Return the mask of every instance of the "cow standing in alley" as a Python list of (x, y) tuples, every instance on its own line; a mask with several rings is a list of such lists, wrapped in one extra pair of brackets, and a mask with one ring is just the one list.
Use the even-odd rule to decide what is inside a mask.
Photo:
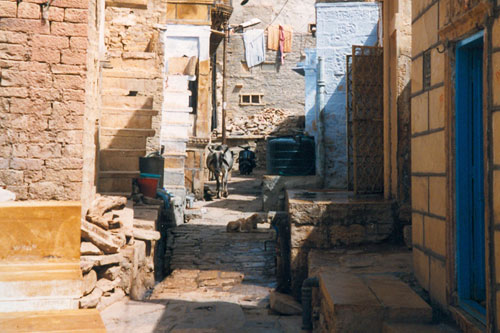
[(206, 161), (208, 169), (212, 172), (216, 179), (217, 186), (216, 190), (217, 194), (217, 198), (220, 198), (221, 196), (228, 197), (228, 190), (227, 188), (228, 176), (232, 169), (233, 165), (233, 153), (229, 149), (228, 145), (219, 145), (214, 149), (208, 148), (210, 152), (207, 157)]

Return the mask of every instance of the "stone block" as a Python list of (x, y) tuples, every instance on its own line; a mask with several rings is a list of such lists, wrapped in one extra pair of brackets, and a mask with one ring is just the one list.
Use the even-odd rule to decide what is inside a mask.
[(71, 37), (70, 40), (70, 47), (73, 49), (79, 49), (86, 50), (88, 47), (88, 42), (87, 38), (81, 37)]
[[(5, 260), (12, 258), (32, 258), (33, 260), (51, 257), (61, 258), (61, 260), (78, 261), (80, 254), (80, 223), (81, 205), (76, 202), (40, 202), (26, 201), (20, 202), (0, 203), (0, 221), (3, 232), (0, 236), (0, 259)], [(21, 244), (29, 244), (29, 246), (18, 246)]]
[(447, 306), (446, 291), (446, 285), (447, 287), (446, 278), (446, 268), (444, 262), (440, 261), (435, 258), (431, 257), (430, 260), (430, 273), (429, 292), (431, 299), (437, 302), (444, 308)]
[[(4, 43), (0, 43), (0, 59), (3, 60), (25, 60), (25, 58), (28, 54), (28, 49), (25, 47), (21, 45), (16, 45)], [(4, 95), (7, 96), (11, 96), (9, 95)]]
[(420, 56), (412, 61), (411, 83), (411, 89), (412, 93), (420, 92), (423, 88), (423, 57)]
[(88, 19), (88, 10), (84, 9), (65, 8), (65, 12), (64, 21), (68, 22), (79, 23), (87, 23)]
[(413, 259), (414, 273), (416, 278), (419, 283), (425, 290), (429, 291), (429, 280), (430, 258), (426, 254), (419, 249), (413, 246)]
[[(0, 31), (0, 43), (2, 43), (23, 44), (27, 42), (27, 35), (22, 33), (11, 32), (7, 31)], [(12, 2), (2, 2), (2, 5), (9, 4), (14, 4), (14, 9), (16, 4)], [(15, 15), (15, 10), (14, 12), (14, 17)]]
[(492, 124), (493, 134), (492, 132), (493, 138), (493, 163), (499, 165), (500, 165), (500, 112), (496, 112), (492, 114)]
[(341, 225), (334, 225), (329, 227), (330, 242), (332, 246), (349, 245), (359, 244), (366, 241), (366, 231), (365, 226), (357, 224), (347, 226)]
[[(82, 23), (77, 23), (57, 22), (53, 22), (51, 25), (51, 34), (59, 36), (68, 36), (87, 37), (87, 25)], [(55, 2), (59, 0), (53, 1)]]
[(384, 275), (365, 276), (365, 283), (385, 308), (384, 320), (390, 322), (421, 323), (431, 323), (433, 318), (433, 312), (431, 306), (429, 305), (407, 285), (398, 278), (392, 275), (388, 274)]
[(424, 219), (422, 215), (417, 213), (413, 213), (415, 214), (412, 214), (412, 235), (411, 239), (413, 244), (421, 246), (424, 246)]
[(438, 11), (438, 3), (436, 3), (412, 25), (412, 32), (413, 36), (419, 36), (419, 38), (412, 38), (412, 51), (413, 57), (424, 51), (428, 49), (431, 45), (435, 44), (438, 40), (438, 26), (439, 22)]
[(62, 75), (54, 75), (54, 88), (63, 89), (73, 89), (77, 90), (80, 89), (84, 89), (85, 85), (85, 79), (78, 75), (64, 75), (60, 74)]
[(41, 17), (41, 9), (40, 5), (32, 3), (27, 2), (23, 2), (18, 4), (18, 8), (17, 17), (21, 18), (32, 19), (40, 19)]
[(493, 99), (493, 104), (496, 106), (500, 106), (500, 52), (493, 53), (492, 60), (493, 69), (492, 67), (493, 75), (492, 81)]
[[(321, 309), (322, 313), (327, 312), (333, 314), (333, 318), (327, 318), (332, 325), (331, 330), (334, 332), (354, 332), (381, 331), (384, 314), (384, 308), (379, 302), (376, 297), (362, 280), (355, 275), (342, 273), (320, 273), (320, 291), (322, 299)], [(329, 310), (322, 309), (327, 306)]]
[(120, 242), (113, 236), (97, 226), (82, 220), (82, 227), (81, 225), (82, 234), (82, 238), (92, 243), (101, 249), (104, 253), (109, 254), (117, 253), (120, 248)]
[(0, 30), (15, 31), (28, 33), (43, 34), (50, 34), (50, 26), (49, 22), (42, 21), (37, 19), (32, 19), (10, 18), (3, 18), (0, 21)]
[(429, 184), (428, 177), (412, 177), (411, 192), (412, 190), (412, 209), (426, 212), (428, 211), (429, 203), (428, 192)]
[(92, 263), (94, 267), (98, 267), (111, 265), (120, 264), (123, 260), (123, 255), (119, 253), (115, 254), (108, 255), (88, 256), (81, 256), (81, 261), (85, 263), (86, 262)]
[(32, 39), (32, 46), (36, 48), (46, 48), (65, 49), (69, 47), (69, 39), (66, 37), (62, 36), (40, 35), (35, 35)]
[(68, 8), (72, 8), (87, 9), (89, 5), (88, 1), (82, 0), (54, 0), (51, 5), (52, 6), (57, 7)]
[(424, 243), (425, 247), (440, 255), (445, 256), (446, 254), (446, 222), (442, 220), (437, 219), (425, 216), (424, 219)]
[(443, 53), (439, 53), (437, 48), (433, 48), (431, 51), (431, 86), (433, 86), (444, 82), (445, 60), (445, 54)]
[(411, 99), (411, 121), (412, 133), (424, 132), (428, 130), (429, 118), (429, 93), (426, 92), (417, 96), (416, 96)]
[(441, 131), (412, 138), (412, 145), (411, 149), (412, 153), (412, 172), (421, 172), (444, 173), (446, 170), (446, 161), (444, 131)]
[(281, 211), (285, 209), (285, 190), (287, 189), (315, 187), (320, 183), (316, 176), (303, 176), (291, 177), (281, 176), (263, 175), (262, 191), (263, 211)]
[(4, 17), (10, 18), (14, 18), (16, 17), (17, 7), (17, 3), (8, 1), (3, 1), (1, 2), (0, 3), (0, 18), (6, 18)]
[(100, 255), (104, 253), (98, 248), (98, 247), (93, 244), (89, 242), (81, 242), (80, 249), (80, 253), (83, 255)]
[(151, 230), (147, 230), (138, 228), (134, 228), (133, 230), (133, 234), (134, 238), (142, 240), (152, 241), (156, 241), (160, 239), (160, 233), (156, 231)]
[(439, 216), (446, 217), (447, 205), (447, 196), (448, 194), (446, 185), (447, 185), (446, 177), (429, 177), (429, 203), (430, 213), (434, 214)]
[(153, 98), (144, 96), (115, 96), (104, 95), (102, 98), (102, 106), (110, 108), (118, 108), (139, 109), (152, 109), (153, 105)]
[(92, 292), (88, 295), (80, 299), (79, 304), (80, 308), (95, 308), (98, 304), (101, 297), (103, 293), (99, 288), (94, 288)]
[(191, 4), (177, 4), (177, 12), (176, 18), (180, 20), (204, 21), (209, 21), (210, 19), (209, 15), (210, 13), (208, 5), (202, 4), (197, 5)]
[(445, 104), (444, 87), (440, 87), (434, 89), (429, 92), (429, 124), (430, 128), (428, 129), (432, 129), (443, 128), (445, 125)]
[(76, 65), (82, 65), (86, 63), (86, 54), (85, 52), (77, 51), (75, 52), (71, 50), (63, 50), (61, 53), (61, 63), (65, 64)]
[(53, 21), (62, 22), (64, 19), (64, 10), (65, 9), (52, 6), (51, 5), (48, 9), (48, 19), (49, 21)]
[(280, 314), (285, 315), (298, 315), (302, 314), (302, 307), (292, 296), (274, 291), (270, 293), (270, 308)]
[(96, 286), (97, 280), (97, 273), (93, 270), (89, 270), (91, 271), (83, 276), (82, 289), (83, 296), (85, 296), (89, 294), (93, 291)]
[(329, 243), (327, 227), (320, 226), (296, 225), (291, 226), (291, 244), (292, 248), (310, 247), (315, 248), (329, 248)]

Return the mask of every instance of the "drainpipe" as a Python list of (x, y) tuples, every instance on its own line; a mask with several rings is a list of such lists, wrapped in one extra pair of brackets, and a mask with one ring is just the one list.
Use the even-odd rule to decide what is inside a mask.
[(227, 55), (228, 33), (228, 27), (227, 22), (224, 26), (224, 30), (223, 53), (223, 74), (222, 97), (222, 143), (225, 144), (227, 143), (226, 122), (226, 117), (227, 95), (227, 80), (226, 76), (227, 66)]
[(316, 162), (317, 176), (318, 174), (323, 185), (325, 181), (325, 141), (324, 136), (325, 132), (324, 125), (325, 94), (325, 87), (326, 85), (324, 77), (324, 58), (320, 56), (318, 59), (317, 71), (318, 75), (317, 84), (316, 117), (317, 130), (316, 141), (317, 139), (316, 148)]
[(319, 281), (317, 277), (307, 278), (303, 283), (302, 288), (302, 297), (301, 299), (303, 308), (302, 319), (302, 329), (308, 331), (313, 331), (312, 312), (312, 288), (319, 288)]

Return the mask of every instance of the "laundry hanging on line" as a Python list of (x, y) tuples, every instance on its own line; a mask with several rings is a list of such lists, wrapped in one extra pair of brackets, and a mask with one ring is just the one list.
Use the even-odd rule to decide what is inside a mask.
[[(268, 27), (267, 32), (268, 37), (267, 44), (267, 48), (270, 50), (278, 51), (280, 43), (280, 25), (272, 25)], [(293, 28), (289, 25), (281, 25), (282, 29), (284, 32), (284, 39), (285, 37), (283, 48), (283, 53), (290, 53), (292, 50), (293, 32)]]
[(245, 48), (245, 55), (247, 66), (250, 68), (260, 64), (264, 62), (265, 60), (266, 46), (264, 33), (264, 29), (254, 29), (245, 31), (243, 35), (243, 39)]

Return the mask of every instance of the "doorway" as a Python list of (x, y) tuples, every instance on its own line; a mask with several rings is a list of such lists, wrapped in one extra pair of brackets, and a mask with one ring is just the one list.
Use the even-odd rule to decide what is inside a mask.
[(458, 43), (456, 53), (456, 75), (455, 79), (456, 97), (456, 143), (456, 184), (457, 250), (457, 284), (459, 300), (459, 304), (462, 308), (481, 321), (485, 322), (486, 290), (485, 257), (484, 176), (483, 127), (483, 31)]

